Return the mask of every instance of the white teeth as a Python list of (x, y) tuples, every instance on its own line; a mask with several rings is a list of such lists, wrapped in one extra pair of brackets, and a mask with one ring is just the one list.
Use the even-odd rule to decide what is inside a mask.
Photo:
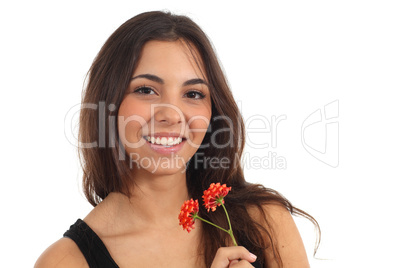
[(171, 137), (169, 137), (167, 141), (168, 146), (169, 145), (173, 145), (174, 143), (173, 142), (173, 138)]
[(157, 144), (165, 146), (169, 146), (176, 145), (182, 142), (182, 138), (180, 137), (175, 137), (177, 138), (171, 137), (158, 137), (156, 138), (154, 137), (147, 136), (145, 137), (147, 141), (153, 144)]
[(160, 141), (161, 144), (163, 145), (167, 145), (167, 138), (166, 137), (162, 137)]

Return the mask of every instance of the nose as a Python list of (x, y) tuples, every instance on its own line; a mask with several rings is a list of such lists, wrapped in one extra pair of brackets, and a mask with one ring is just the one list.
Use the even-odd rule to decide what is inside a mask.
[(165, 103), (163, 104), (154, 104), (153, 111), (154, 119), (156, 122), (168, 125), (172, 125), (177, 124), (184, 122), (184, 115), (180, 108), (172, 104), (169, 104)]

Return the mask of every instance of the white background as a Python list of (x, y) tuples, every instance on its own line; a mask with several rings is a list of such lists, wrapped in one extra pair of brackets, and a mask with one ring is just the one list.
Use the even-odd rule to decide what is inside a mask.
[[(1, 134), (0, 256), (4, 267), (32, 267), (36, 259), (50, 244), (59, 239), (76, 219), (84, 217), (92, 209), (84, 198), (80, 187), (81, 173), (75, 147), (69, 142), (73, 137), (70, 123), (65, 124), (65, 118), (70, 108), (79, 103), (84, 79), (93, 59), (105, 41), (116, 28), (133, 16), (144, 11), (167, 9), (176, 13), (188, 15), (200, 25), (212, 40), (226, 73), (236, 100), (241, 104), (245, 120), (256, 115), (267, 117), (285, 115), (286, 119), (277, 124), (277, 146), (261, 149), (245, 148), (251, 156), (265, 157), (269, 150), (286, 159), (286, 169), (248, 167), (245, 171), (248, 181), (261, 183), (282, 193), (296, 206), (312, 214), (320, 223), (322, 230), (322, 243), (316, 257), (327, 260), (313, 259), (313, 251), (315, 238), (314, 229), (307, 220), (296, 218), (312, 267), (402, 267), (401, 252), (401, 196), (398, 181), (402, 179), (401, 164), (402, 110), (398, 93), (402, 88), (402, 8), (398, 1), (275, 1), (263, 5), (259, 2), (249, 1), (238, 4), (214, 1), (175, 1), (152, 3), (129, 1), (67, 1), (63, 3), (54, 1), (15, 1), (0, 8)], [(339, 165), (333, 168), (309, 154), (303, 146), (301, 138), (302, 123), (309, 115), (333, 101), (339, 101), (339, 117), (334, 119), (339, 125), (339, 133), (331, 132), (339, 141)], [(318, 149), (325, 141), (325, 125), (318, 125), (309, 133), (311, 146)], [(254, 143), (270, 142), (272, 133), (261, 133), (252, 135)]]

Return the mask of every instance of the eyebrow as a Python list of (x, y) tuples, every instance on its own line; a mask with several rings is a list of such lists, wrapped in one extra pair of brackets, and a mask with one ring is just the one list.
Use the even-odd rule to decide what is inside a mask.
[[(164, 80), (161, 78), (155, 75), (149, 74), (141, 74), (131, 78), (131, 81), (138, 78), (143, 78), (156, 82), (160, 84), (164, 84)], [(209, 86), (207, 82), (204, 80), (200, 78), (195, 78), (185, 81), (182, 85), (183, 87), (186, 86), (200, 84), (204, 84), (208, 86)]]

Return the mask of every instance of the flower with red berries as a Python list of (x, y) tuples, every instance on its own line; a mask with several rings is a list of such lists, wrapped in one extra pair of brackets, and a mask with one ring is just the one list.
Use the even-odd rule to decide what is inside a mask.
[(224, 204), (224, 199), (223, 199), (228, 193), (231, 189), (231, 187), (227, 187), (226, 184), (221, 185), (220, 183), (212, 183), (208, 189), (204, 191), (203, 199), (204, 201), (204, 205), (207, 209), (209, 213), (209, 210), (215, 211), (217, 207), (223, 204)]
[(193, 229), (195, 228), (195, 218), (198, 214), (199, 208), (198, 200), (194, 200), (193, 199), (185, 201), (181, 208), (181, 210), (179, 216), (180, 225), (182, 225), (183, 229), (183, 230), (187, 230), (189, 232)]

